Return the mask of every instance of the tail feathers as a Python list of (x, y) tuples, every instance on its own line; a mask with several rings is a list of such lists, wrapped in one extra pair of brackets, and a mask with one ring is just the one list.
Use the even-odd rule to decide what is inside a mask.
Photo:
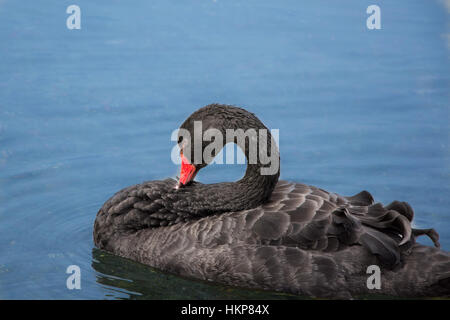
[[(417, 236), (426, 235), (434, 242), (435, 247), (439, 248), (439, 234), (433, 229), (414, 229), (411, 225), (414, 216), (414, 212), (410, 205), (406, 202), (395, 201), (385, 207), (379, 203), (369, 206), (365, 215), (355, 214), (352, 216), (361, 222), (359, 241), (362, 245), (370, 250), (373, 254), (377, 255), (381, 263), (385, 266), (392, 269), (400, 265), (403, 259), (403, 253), (408, 251), (415, 246)], [(436, 271), (442, 276), (441, 281), (442, 285), (449, 285), (450, 281), (450, 260), (448, 255), (444, 255), (445, 265), (448, 269), (446, 274), (441, 269)], [(352, 208), (350, 207), (348, 212), (352, 213)], [(439, 257), (439, 255), (434, 256)]]
[(406, 218), (394, 211), (384, 209), (381, 205), (377, 204), (370, 207), (368, 213), (364, 215), (353, 212), (352, 208), (341, 208), (333, 212), (333, 218), (331, 226), (328, 229), (328, 234), (338, 238), (340, 243), (344, 243), (350, 245), (358, 243), (367, 248), (370, 252), (378, 257), (381, 264), (387, 268), (392, 269), (400, 263), (401, 250), (400, 249), (400, 242), (409, 240), (411, 233), (411, 229), (410, 224)]
[(368, 206), (365, 213), (361, 214), (359, 207), (356, 203), (370, 202), (372, 198), (369, 193), (363, 192), (350, 198), (352, 206), (348, 207), (348, 211), (351, 217), (358, 221), (358, 242), (379, 258), (381, 264), (388, 268), (392, 269), (399, 265), (401, 261), (401, 252), (409, 248), (414, 242), (413, 230), (411, 226), (411, 220), (413, 219), (414, 213), (410, 205), (405, 202), (394, 201), (389, 205), (385, 207), (379, 203), (372, 204)]
[(394, 267), (400, 263), (400, 252), (398, 243), (391, 238), (387, 235), (375, 229), (368, 227), (362, 227), (363, 231), (359, 239), (359, 240), (362, 245), (370, 250), (370, 252), (377, 256), (382, 265), (390, 269), (394, 268)]
[(364, 206), (371, 205), (374, 203), (374, 199), (371, 194), (367, 191), (364, 190), (357, 194), (353, 196), (350, 196), (344, 197), (348, 200), (354, 205), (358, 206)]
[(407, 217), (395, 210), (388, 209), (377, 203), (369, 207), (366, 215), (358, 217), (367, 230), (372, 229), (379, 231), (377, 234), (382, 234), (393, 240), (397, 247), (402, 245), (411, 240), (412, 231), (411, 224)]
[(394, 201), (385, 207), (387, 208), (385, 209), (396, 211), (407, 218), (411, 223), (412, 221), (414, 216), (414, 212), (412, 208), (407, 202)]

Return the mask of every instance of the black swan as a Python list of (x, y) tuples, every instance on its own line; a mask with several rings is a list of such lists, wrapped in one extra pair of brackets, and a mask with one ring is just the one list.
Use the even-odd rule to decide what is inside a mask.
[[(97, 247), (121, 256), (179, 275), (236, 286), (292, 293), (313, 297), (350, 298), (372, 294), (402, 297), (450, 297), (450, 253), (439, 250), (438, 235), (433, 229), (412, 229), (413, 210), (408, 203), (395, 201), (386, 206), (375, 202), (370, 193), (363, 191), (353, 196), (346, 197), (311, 186), (279, 180), (279, 168), (272, 174), (261, 174), (260, 168), (268, 167), (258, 158), (256, 163), (248, 163), (245, 175), (240, 181), (229, 183), (205, 184), (192, 181), (197, 171), (208, 164), (206, 160), (194, 164), (194, 147), (189, 153), (182, 149), (193, 143), (180, 136), (179, 143), (183, 162), (179, 181), (172, 179), (146, 182), (123, 189), (107, 201), (99, 211), (95, 220), (93, 236)], [(193, 133), (195, 121), (202, 121), (203, 129), (214, 128), (225, 134), (226, 129), (268, 129), (254, 114), (234, 106), (212, 104), (197, 110), (179, 127)], [(372, 265), (379, 266), (381, 273), (381, 286), (368, 288), (368, 267)], [(426, 234), (430, 237), (437, 248), (415, 243), (415, 237)], [(235, 141), (249, 158), (249, 139)], [(277, 148), (268, 132), (266, 146), (279, 157)]]

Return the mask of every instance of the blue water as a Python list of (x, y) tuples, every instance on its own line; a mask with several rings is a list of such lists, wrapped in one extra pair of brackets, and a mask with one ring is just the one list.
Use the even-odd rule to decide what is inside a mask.
[[(366, 189), (380, 202), (387, 203), (397, 199), (409, 202), (416, 211), (415, 226), (437, 228), (444, 249), (450, 250), (450, 156), (449, 113), (450, 61), (449, 1), (428, 0), (376, 1), (355, 0), (341, 1), (156, 1), (47, 1), (33, 2), (0, 0), (0, 299), (207, 298), (294, 298), (286, 295), (238, 289), (179, 278), (130, 261), (93, 249), (92, 230), (97, 210), (113, 193), (126, 186), (144, 181), (176, 176), (178, 168), (169, 158), (173, 145), (170, 135), (192, 111), (212, 102), (240, 105), (257, 114), (268, 127), (280, 129), (281, 175), (283, 179), (311, 184), (346, 195)], [(204, 169), (197, 180), (208, 182), (239, 179), (245, 169), (243, 165), (215, 166)], [(381, 7), (382, 30), (366, 29), (366, 7), (375, 2)], [(66, 25), (66, 7), (75, 3), (81, 7), (81, 30), (67, 30)], [(81, 290), (67, 290), (65, 270), (70, 264), (81, 267)]]

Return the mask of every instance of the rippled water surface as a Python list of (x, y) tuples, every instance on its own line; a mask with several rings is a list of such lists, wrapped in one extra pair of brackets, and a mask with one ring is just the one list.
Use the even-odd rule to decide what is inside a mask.
[[(325, 189), (347, 195), (366, 189), (379, 201), (386, 203), (396, 199), (410, 202), (416, 213), (416, 226), (437, 228), (444, 249), (450, 250), (449, 53), (449, 1), (376, 1), (382, 9), (382, 30), (369, 31), (366, 27), (366, 7), (374, 1), (154, 1), (76, 1), (82, 11), (82, 30), (66, 29), (66, 9), (73, 1), (47, 1), (33, 2), (0, 0), (0, 299), (171, 298), (296, 298), (288, 295), (238, 289), (175, 277), (95, 249), (91, 238), (96, 211), (113, 193), (126, 186), (144, 181), (176, 176), (178, 168), (169, 158), (173, 145), (169, 135), (192, 112), (199, 107), (213, 102), (241, 105), (257, 114), (269, 128), (280, 128), (281, 173), (283, 179), (313, 184)], [(197, 178), (204, 183), (238, 179), (244, 172), (243, 165), (217, 166), (204, 169)], [(81, 290), (67, 290), (65, 269), (72, 264), (80, 266), (82, 274)]]

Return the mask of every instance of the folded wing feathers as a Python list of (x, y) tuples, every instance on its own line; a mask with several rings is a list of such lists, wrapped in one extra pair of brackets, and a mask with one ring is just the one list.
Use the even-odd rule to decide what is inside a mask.
[[(316, 188), (298, 184), (289, 192), (285, 193), (286, 197), (280, 202), (285, 204), (281, 209), (291, 217), (291, 221), (296, 227), (291, 227), (283, 242), (287, 245), (296, 245), (316, 250), (334, 251), (353, 245), (362, 245), (379, 257), (382, 264), (389, 267), (395, 267), (400, 261), (401, 246), (409, 242), (412, 234), (411, 221), (413, 217), (413, 211), (408, 203), (396, 201), (385, 207), (379, 203), (375, 203), (371, 193), (363, 191), (353, 196), (345, 197), (323, 191)], [(296, 203), (301, 204), (295, 208)]]

